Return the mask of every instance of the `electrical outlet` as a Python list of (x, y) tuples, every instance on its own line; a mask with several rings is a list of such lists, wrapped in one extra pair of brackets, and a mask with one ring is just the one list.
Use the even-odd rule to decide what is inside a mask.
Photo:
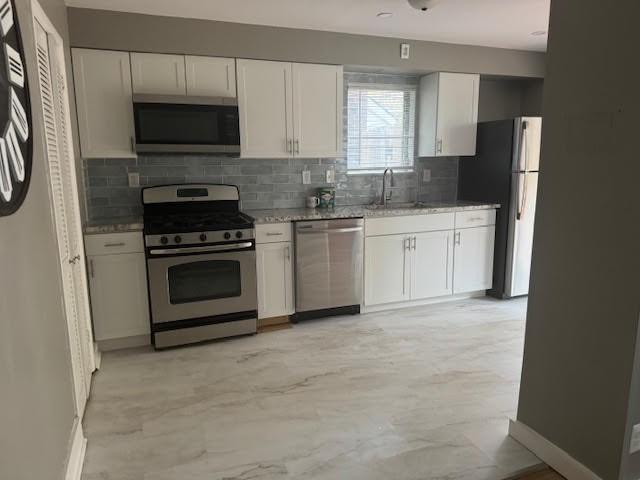
[(630, 448), (630, 454), (633, 454), (637, 452), (640, 452), (640, 424), (636, 424), (633, 428), (632, 432)]
[(429, 169), (424, 169), (423, 172), (423, 177), (422, 179), (423, 183), (429, 183), (431, 180), (431, 170)]
[(311, 182), (311, 171), (307, 169), (306, 169), (302, 171), (302, 183), (306, 185), (310, 184)]
[(139, 173), (135, 172), (131, 172), (133, 173), (128, 173), (128, 181), (129, 187), (139, 187), (140, 185), (140, 178)]
[(403, 43), (401, 44), (400, 55), (401, 59), (409, 59), (410, 55), (410, 45), (405, 43)]
[(331, 184), (335, 183), (335, 169), (332, 167), (331, 167), (326, 170), (326, 183)]

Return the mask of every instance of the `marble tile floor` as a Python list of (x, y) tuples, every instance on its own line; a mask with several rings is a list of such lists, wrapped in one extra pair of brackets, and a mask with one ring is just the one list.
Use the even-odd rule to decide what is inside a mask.
[(484, 298), (392, 311), (303, 322), (289, 329), (161, 352), (139, 349), (105, 354), (95, 379), (84, 422), (88, 445), (82, 480), (229, 480), (269, 479), (428, 480), (496, 480), (540, 464), (537, 458), (507, 435), (508, 418), (515, 416), (524, 337), (526, 299), (500, 301)]

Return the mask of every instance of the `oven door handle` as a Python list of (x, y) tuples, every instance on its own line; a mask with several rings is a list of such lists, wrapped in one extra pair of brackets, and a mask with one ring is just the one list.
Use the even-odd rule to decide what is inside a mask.
[(253, 242), (243, 242), (243, 243), (224, 245), (218, 245), (200, 246), (176, 248), (162, 249), (151, 249), (149, 252), (150, 255), (166, 255), (171, 254), (194, 253), (199, 253), (218, 252), (239, 250), (249, 248), (253, 246)]

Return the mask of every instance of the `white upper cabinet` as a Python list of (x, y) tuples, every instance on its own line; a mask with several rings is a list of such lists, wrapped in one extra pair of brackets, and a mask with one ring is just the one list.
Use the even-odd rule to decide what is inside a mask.
[(291, 156), (293, 151), (292, 96), (292, 67), (291, 63), (238, 59), (237, 64), (238, 100), (240, 123), (241, 147), (241, 156), (253, 158), (279, 158)]
[(492, 284), (495, 234), (495, 226), (483, 226), (485, 227), (467, 228), (456, 230), (455, 237), (454, 294), (465, 293), (490, 289)]
[(133, 93), (140, 94), (181, 95), (186, 95), (185, 58), (183, 55), (158, 54), (148, 53), (131, 53), (131, 65)]
[(236, 97), (236, 74), (235, 59), (231, 58), (222, 58), (199, 56), (185, 56), (186, 80), (186, 95), (193, 96)]
[(343, 87), (342, 66), (303, 64), (254, 60), (237, 60), (238, 94), (241, 140), (241, 156), (246, 157), (260, 158), (337, 156), (342, 154), (342, 143)]
[(419, 156), (424, 157), (455, 156), (470, 156), (475, 155), (478, 111), (479, 75), (475, 74), (467, 74), (438, 72), (422, 77), (420, 83), (419, 136)]
[(293, 64), (292, 70), (293, 80), (294, 154), (301, 157), (332, 157), (339, 156), (342, 151), (343, 67), (330, 65), (300, 64)]
[(72, 53), (81, 153), (83, 158), (131, 157), (136, 155), (133, 146), (133, 126), (132, 91), (129, 53), (121, 52), (74, 48)]

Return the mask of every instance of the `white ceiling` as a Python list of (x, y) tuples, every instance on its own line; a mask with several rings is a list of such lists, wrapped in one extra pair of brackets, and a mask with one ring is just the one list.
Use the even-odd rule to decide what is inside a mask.
[[(411, 39), (540, 51), (546, 50), (547, 35), (533, 36), (531, 32), (547, 30), (550, 0), (442, 0), (431, 10), (424, 12), (412, 9), (405, 0), (65, 0), (69, 6), (201, 19), (361, 34), (375, 35)], [(379, 12), (390, 12), (394, 16), (385, 19), (375, 17)]]

